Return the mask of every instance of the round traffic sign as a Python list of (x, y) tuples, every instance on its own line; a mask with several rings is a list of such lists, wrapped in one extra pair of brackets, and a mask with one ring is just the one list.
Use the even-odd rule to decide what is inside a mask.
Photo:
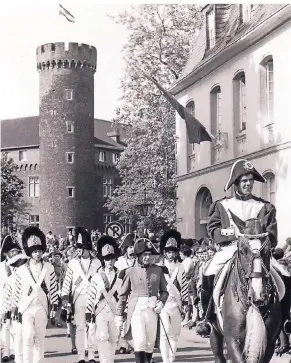
[(122, 224), (118, 222), (111, 222), (106, 226), (105, 233), (109, 236), (113, 237), (114, 239), (118, 239), (122, 237), (124, 233), (124, 228)]

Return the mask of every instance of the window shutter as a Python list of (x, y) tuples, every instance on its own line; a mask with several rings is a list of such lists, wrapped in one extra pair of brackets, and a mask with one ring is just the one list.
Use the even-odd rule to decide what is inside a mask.
[(266, 73), (265, 68), (262, 64), (260, 67), (260, 101), (261, 115), (264, 116), (266, 115)]

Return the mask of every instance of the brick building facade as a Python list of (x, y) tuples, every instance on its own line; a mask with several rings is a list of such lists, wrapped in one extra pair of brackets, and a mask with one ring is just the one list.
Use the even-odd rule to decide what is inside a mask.
[(1, 150), (9, 153), (17, 164), (19, 177), (25, 181), (25, 199), (27, 203), (27, 210), (22, 219), (17, 221), (18, 228), (30, 224), (37, 224), (46, 232), (50, 230), (56, 234), (65, 234), (70, 229), (74, 230), (78, 225), (82, 225), (89, 229), (97, 229), (104, 231), (105, 225), (115, 218), (104, 208), (106, 197), (111, 196), (114, 188), (119, 182), (118, 174), (115, 168), (115, 164), (125, 145), (121, 140), (120, 131), (112, 128), (112, 123), (104, 120), (94, 119), (94, 74), (96, 70), (97, 53), (95, 48), (85, 44), (69, 43), (67, 50), (64, 43), (48, 43), (37, 48), (37, 67), (39, 74), (39, 116), (7, 120), (1, 120)]

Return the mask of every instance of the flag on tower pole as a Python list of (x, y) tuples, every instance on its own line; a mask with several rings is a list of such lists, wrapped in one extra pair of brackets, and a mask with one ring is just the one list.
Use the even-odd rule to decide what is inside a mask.
[(63, 15), (69, 22), (75, 23), (75, 17), (66, 9), (60, 4), (59, 5), (59, 15)]
[(185, 121), (188, 135), (189, 143), (195, 143), (200, 144), (201, 142), (206, 141), (212, 142), (215, 138), (211, 133), (207, 132), (206, 128), (193, 116), (189, 110), (178, 102), (175, 97), (171, 94), (165, 89), (153, 78), (145, 72), (141, 70), (145, 77), (155, 84), (161, 92), (165, 98), (169, 101), (172, 106)]

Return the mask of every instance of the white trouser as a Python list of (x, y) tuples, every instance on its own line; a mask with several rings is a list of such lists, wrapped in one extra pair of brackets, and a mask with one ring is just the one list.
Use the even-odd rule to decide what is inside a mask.
[(23, 343), (23, 363), (39, 363), (43, 362), (44, 358), (44, 353), (45, 337), (47, 321), (47, 314), (43, 306), (39, 303), (31, 306), (26, 309), (22, 315), (22, 321)]
[(119, 335), (114, 319), (115, 315), (107, 305), (96, 317), (96, 338), (98, 343), (98, 347), (99, 357), (100, 363), (113, 363)]
[(23, 363), (23, 348), (22, 329), (22, 324), (14, 320), (12, 322), (11, 330), (14, 340), (14, 350), (15, 358), (14, 362), (17, 363)]
[[(212, 275), (216, 275), (227, 262), (232, 258), (234, 254), (237, 250), (237, 245), (236, 243), (221, 248), (221, 250), (215, 253), (212, 259), (208, 265), (204, 270), (204, 275), (207, 276)], [(281, 273), (285, 276), (290, 276), (289, 272), (272, 257), (271, 260), (271, 265), (277, 269)]]
[(142, 310), (135, 309), (132, 316), (131, 321), (131, 327), (133, 339), (134, 348), (135, 352), (144, 351), (148, 353), (153, 353), (156, 338), (157, 326), (157, 315), (152, 308), (148, 307)]
[(88, 295), (84, 294), (79, 296), (76, 301), (74, 306), (75, 310), (74, 316), (76, 327), (76, 346), (79, 356), (79, 360), (85, 360), (85, 350), (88, 350), (88, 359), (94, 359), (95, 347), (95, 324), (89, 324), (88, 327), (88, 332), (87, 332), (85, 315), (86, 311), (86, 304)]
[(181, 332), (181, 315), (180, 310), (176, 302), (172, 301), (168, 301), (165, 305), (162, 310), (160, 316), (160, 345), (161, 355), (164, 363), (170, 363), (174, 362), (176, 353), (178, 340)]
[(13, 353), (11, 351), (13, 347), (13, 343), (10, 330), (11, 320), (6, 320), (6, 321), (2, 323), (1, 338), (2, 347), (3, 353), (3, 357), (6, 356), (10, 357), (8, 356)]

